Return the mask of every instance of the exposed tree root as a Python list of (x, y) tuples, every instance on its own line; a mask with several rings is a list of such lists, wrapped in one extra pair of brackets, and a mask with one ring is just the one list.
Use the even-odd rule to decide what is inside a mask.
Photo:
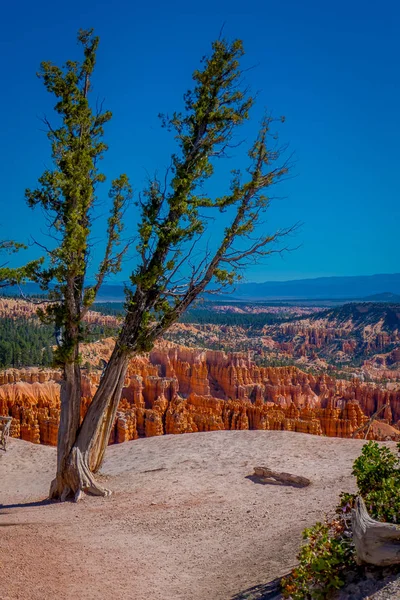
[(359, 496), (356, 501), (356, 506), (352, 513), (352, 520), (353, 540), (356, 548), (357, 560), (359, 564), (366, 563), (381, 566), (395, 565), (400, 563), (400, 528), (397, 524), (380, 522), (372, 519), (368, 513), (363, 499)]
[(64, 472), (60, 474), (52, 481), (50, 489), (49, 498), (59, 500), (62, 502), (69, 500), (77, 502), (82, 498), (84, 494), (106, 497), (111, 495), (111, 491), (97, 483), (93, 475), (88, 466), (84, 456), (78, 447), (74, 447), (71, 452), (66, 462)]

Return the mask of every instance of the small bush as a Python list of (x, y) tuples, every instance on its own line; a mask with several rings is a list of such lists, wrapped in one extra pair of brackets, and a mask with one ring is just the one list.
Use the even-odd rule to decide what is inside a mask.
[[(355, 551), (351, 536), (351, 511), (354, 507), (356, 495), (342, 492), (336, 512), (336, 517), (323, 524), (319, 523), (304, 531), (303, 536), (306, 542), (302, 547), (298, 556), (299, 564), (281, 583), (283, 597), (294, 600), (323, 600), (329, 598), (334, 590), (340, 589), (346, 582), (347, 573), (358, 569), (355, 560)], [(371, 441), (364, 445), (360, 456), (354, 463), (352, 472), (357, 481), (358, 492), (364, 499), (371, 516), (378, 520), (396, 523), (400, 522), (400, 458), (386, 447)], [(400, 443), (397, 448), (400, 452)]]
[(328, 522), (317, 524), (303, 532), (303, 536), (306, 541), (298, 556), (299, 564), (288, 577), (282, 580), (282, 597), (297, 600), (309, 598), (320, 600), (327, 598), (332, 591), (339, 589), (344, 585), (346, 572), (355, 566), (353, 547), (349, 535), (347, 519), (343, 518), (336, 518)]
[[(363, 446), (361, 457), (357, 458), (353, 466), (353, 475), (355, 475), (359, 492), (366, 504), (366, 507), (372, 517), (378, 520), (394, 523), (400, 523), (400, 459), (390, 449), (384, 446), (380, 446), (375, 442), (370, 442)], [(397, 444), (398, 449), (400, 452), (400, 444)]]

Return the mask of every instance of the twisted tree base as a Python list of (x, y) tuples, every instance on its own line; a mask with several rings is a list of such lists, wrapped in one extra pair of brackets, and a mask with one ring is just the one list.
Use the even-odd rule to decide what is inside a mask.
[(52, 482), (50, 487), (49, 498), (63, 502), (69, 500), (77, 502), (86, 494), (96, 496), (106, 497), (111, 495), (111, 490), (103, 487), (96, 481), (93, 474), (90, 469), (84, 456), (78, 447), (74, 447), (69, 456), (62, 472), (57, 474), (56, 478)]

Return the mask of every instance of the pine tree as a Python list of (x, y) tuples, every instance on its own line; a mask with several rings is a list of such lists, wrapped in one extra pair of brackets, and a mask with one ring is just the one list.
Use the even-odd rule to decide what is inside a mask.
[[(213, 43), (211, 55), (203, 59), (201, 68), (193, 73), (194, 87), (185, 94), (183, 111), (162, 117), (163, 126), (174, 132), (177, 150), (162, 181), (154, 177), (136, 202), (140, 212), (136, 262), (126, 294), (126, 315), (112, 355), (84, 419), (80, 422), (81, 379), (79, 346), (83, 338), (83, 320), (105, 278), (119, 271), (127, 247), (120, 247), (123, 211), (133, 195), (127, 175), (122, 175), (112, 183), (109, 195), (112, 202), (104, 257), (100, 264), (94, 286), (86, 283), (90, 241), (97, 186), (106, 179), (97, 166), (107, 148), (103, 140), (104, 126), (111, 118), (111, 112), (94, 111), (90, 101), (91, 83), (99, 40), (89, 31), (79, 31), (78, 40), (83, 49), (83, 62), (68, 61), (62, 69), (48, 62), (42, 63), (40, 75), (46, 88), (56, 99), (55, 109), (61, 123), (57, 129), (46, 120), (52, 150), (53, 168), (44, 172), (36, 189), (26, 191), (27, 202), (33, 207), (39, 205), (45, 210), (61, 241), (58, 246), (49, 250), (46, 265), (36, 271), (35, 279), (46, 289), (51, 282), (56, 285), (48, 291), (52, 301), (40, 313), (44, 320), (53, 321), (62, 332), (62, 342), (55, 358), (64, 370), (61, 398), (61, 418), (59, 431), (57, 473), (50, 490), (51, 498), (80, 498), (83, 492), (100, 495), (110, 493), (96, 482), (93, 474), (100, 467), (112, 428), (130, 358), (133, 354), (149, 351), (155, 342), (209, 286), (229, 286), (239, 279), (242, 270), (248, 263), (277, 251), (273, 243), (286, 234), (288, 230), (267, 234), (260, 232), (261, 219), (270, 202), (269, 188), (288, 174), (289, 162), (279, 163), (281, 153), (276, 141), (273, 118), (267, 115), (249, 152), (246, 172), (233, 171), (229, 192), (215, 198), (204, 195), (203, 186), (213, 175), (215, 162), (226, 157), (237, 130), (248, 118), (254, 100), (243, 88), (240, 61), (244, 53), (241, 41), (230, 42), (220, 39)], [(223, 229), (214, 250), (203, 249), (205, 236), (210, 233), (210, 215), (226, 211), (231, 217), (230, 224)]]

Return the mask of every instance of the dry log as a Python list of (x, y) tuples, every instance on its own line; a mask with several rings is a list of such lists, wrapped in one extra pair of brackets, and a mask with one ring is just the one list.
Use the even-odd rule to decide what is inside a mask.
[(260, 479), (264, 483), (279, 483), (285, 485), (291, 485), (299, 487), (307, 487), (311, 482), (310, 480), (304, 477), (283, 472), (277, 472), (270, 469), (266, 467), (254, 467), (254, 476)]
[(13, 417), (10, 417), (0, 416), (0, 448), (1, 448), (5, 451), (6, 451), (6, 447), (7, 439), (9, 434), (12, 418)]
[(368, 421), (367, 421), (360, 427), (353, 432), (351, 437), (354, 438), (357, 434), (366, 429), (367, 429), (366, 433), (365, 434), (364, 439), (367, 439), (367, 437), (373, 422), (379, 415), (383, 411), (390, 406), (390, 404), (386, 404), (383, 406), (372, 415)]
[(359, 563), (367, 563), (379, 566), (386, 566), (400, 563), (400, 526), (393, 524), (379, 522), (371, 518), (367, 511), (364, 501), (361, 497), (357, 497), (356, 502), (356, 507), (352, 512), (352, 522), (353, 540), (355, 545), (357, 558)]

